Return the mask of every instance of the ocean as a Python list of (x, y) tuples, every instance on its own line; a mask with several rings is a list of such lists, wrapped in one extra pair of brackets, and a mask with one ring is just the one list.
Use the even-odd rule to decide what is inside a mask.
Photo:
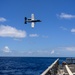
[[(0, 57), (0, 75), (40, 75), (46, 68), (47, 70), (47, 67), (53, 63), (57, 58), (58, 57)], [(63, 61), (67, 58), (58, 58), (61, 60), (59, 61), (61, 65), (62, 62)]]

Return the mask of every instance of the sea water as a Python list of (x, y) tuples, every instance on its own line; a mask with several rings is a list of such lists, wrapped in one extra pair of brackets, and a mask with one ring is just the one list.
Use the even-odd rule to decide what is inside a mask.
[[(48, 66), (52, 64), (58, 57), (0, 57), (0, 75), (40, 75), (44, 70), (48, 68)], [(59, 61), (61, 65), (61, 62), (65, 60), (65, 58), (60, 58), (60, 61)]]

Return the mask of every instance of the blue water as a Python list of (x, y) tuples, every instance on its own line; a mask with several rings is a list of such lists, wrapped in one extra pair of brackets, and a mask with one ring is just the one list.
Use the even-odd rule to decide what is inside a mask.
[[(58, 58), (52, 58), (54, 57), (50, 58), (52, 57), (0, 57), (0, 75), (39, 75), (50, 65)], [(60, 58), (60, 63), (66, 59), (64, 58)]]

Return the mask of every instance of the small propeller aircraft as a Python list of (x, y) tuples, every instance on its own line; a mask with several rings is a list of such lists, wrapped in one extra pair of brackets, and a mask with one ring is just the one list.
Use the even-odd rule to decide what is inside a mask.
[(36, 22), (41, 22), (41, 20), (37, 20), (34, 18), (34, 14), (31, 14), (31, 18), (27, 19), (27, 17), (25, 17), (25, 24), (27, 24), (27, 22), (32, 24), (31, 25), (31, 26), (33, 29)]

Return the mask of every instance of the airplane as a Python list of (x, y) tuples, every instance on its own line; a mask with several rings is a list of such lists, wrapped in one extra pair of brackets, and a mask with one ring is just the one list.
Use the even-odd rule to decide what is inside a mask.
[(31, 14), (31, 18), (27, 19), (27, 17), (25, 17), (25, 22), (23, 23), (27, 24), (27, 22), (32, 24), (31, 25), (31, 26), (33, 29), (36, 22), (41, 22), (41, 20), (37, 20), (34, 18), (34, 14)]

